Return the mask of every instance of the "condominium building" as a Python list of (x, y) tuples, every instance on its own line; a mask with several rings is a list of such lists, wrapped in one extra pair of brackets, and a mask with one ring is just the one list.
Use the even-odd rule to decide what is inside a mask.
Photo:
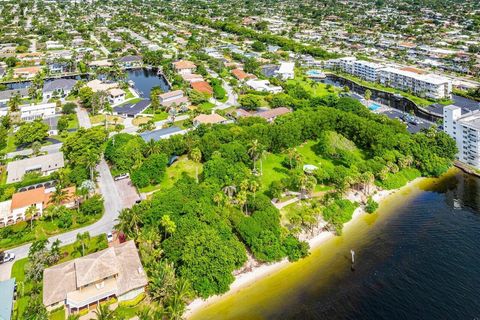
[(38, 119), (44, 119), (48, 117), (54, 116), (56, 113), (56, 103), (43, 103), (45, 104), (31, 105), (20, 106), (20, 116), (21, 120), (26, 121), (32, 121)]
[(452, 86), (452, 82), (448, 78), (432, 74), (427, 74), (405, 70), (408, 68), (401, 69), (390, 67), (379, 70), (379, 82), (383, 85), (405, 91), (409, 91), (416, 95), (423, 97), (435, 99), (440, 99), (451, 98)]
[(460, 107), (453, 105), (444, 107), (444, 131), (453, 138), (455, 139), (458, 150), (457, 158), (461, 161), (465, 163), (480, 169), (480, 110), (476, 110), (462, 115), (462, 111)]
[(451, 98), (452, 86), (451, 80), (445, 77), (433, 74), (429, 74), (413, 68), (403, 68), (387, 67), (381, 64), (366, 61), (358, 60), (354, 57), (344, 57), (346, 58), (333, 59), (326, 62), (326, 67), (333, 70), (341, 70), (341, 71), (371, 82), (378, 82), (385, 86), (395, 88), (407, 92), (411, 92), (417, 96), (434, 99), (440, 99)]

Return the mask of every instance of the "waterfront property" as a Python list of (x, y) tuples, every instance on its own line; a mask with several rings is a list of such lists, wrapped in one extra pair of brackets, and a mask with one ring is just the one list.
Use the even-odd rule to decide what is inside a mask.
[(326, 67), (330, 69), (337, 70), (353, 75), (367, 81), (374, 82), (379, 82), (380, 84), (407, 92), (411, 92), (418, 96), (433, 99), (447, 99), (451, 98), (452, 86), (452, 81), (445, 77), (433, 74), (429, 74), (417, 69), (408, 67), (404, 68), (388, 67), (382, 64), (366, 61), (358, 60), (354, 57), (346, 57), (344, 58), (334, 59), (327, 61)]
[(159, 101), (161, 105), (168, 108), (169, 107), (175, 104), (177, 106), (188, 102), (188, 97), (184, 96), (184, 92), (181, 90), (177, 90), (165, 93), (159, 95)]
[(412, 71), (407, 69), (400, 69), (388, 67), (379, 71), (379, 82), (383, 85), (405, 91), (410, 91), (418, 96), (422, 96), (433, 99), (447, 99), (451, 98), (452, 87), (452, 83), (448, 78), (432, 74), (426, 74)]
[(64, 158), (62, 152), (58, 152), (31, 158), (14, 161), (7, 164), (7, 183), (13, 183), (18, 182), (22, 180), (25, 174), (32, 172), (39, 172), (42, 176), (46, 176), (64, 167)]
[(140, 260), (134, 241), (129, 241), (101, 251), (45, 269), (43, 280), (43, 302), (48, 311), (62, 307), (66, 307), (69, 314), (96, 307), (101, 302), (115, 297), (118, 301), (124, 301), (134, 299), (145, 291), (148, 280)]
[(47, 101), (52, 98), (56, 97), (60, 98), (64, 98), (69, 95), (76, 83), (78, 81), (74, 79), (61, 79), (56, 79), (50, 82), (45, 83), (43, 87), (43, 100)]
[(187, 60), (181, 60), (176, 62), (175, 63), (174, 61), (173, 66), (176, 72), (177, 72), (180, 74), (189, 74), (193, 73), (196, 69), (196, 65), (192, 62)]
[(4, 281), (0, 281), (0, 320), (12, 320), (13, 305), (15, 297), (16, 285), (15, 279), (13, 278)]
[(462, 115), (462, 110), (459, 106), (451, 105), (444, 107), (444, 131), (453, 138), (455, 139), (458, 150), (457, 156), (459, 160), (480, 170), (480, 110), (475, 110)]
[(277, 72), (278, 75), (280, 76), (282, 80), (294, 79), (294, 71), (295, 63), (293, 62), (282, 62), (278, 71)]

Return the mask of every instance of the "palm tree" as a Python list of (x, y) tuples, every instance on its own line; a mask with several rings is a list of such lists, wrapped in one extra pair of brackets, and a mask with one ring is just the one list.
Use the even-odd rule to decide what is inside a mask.
[(90, 235), (89, 232), (86, 232), (82, 233), (77, 233), (76, 240), (81, 244), (82, 252), (82, 256), (86, 255), (85, 254), (85, 246), (90, 239)]
[(21, 99), (20, 94), (16, 93), (15, 95), (11, 96), (7, 104), (11, 112), (19, 111), (18, 110), (19, 105), (20, 107)]
[(369, 106), (370, 98), (371, 100), (372, 93), (368, 88), (365, 92), (364, 96), (367, 102), (367, 107)]
[(69, 198), (69, 196), (68, 192), (59, 185), (55, 188), (55, 190), (51, 196), (51, 200), (55, 205), (59, 205), (60, 204)]
[(145, 149), (145, 154), (147, 157), (158, 152), (159, 151), (159, 147), (155, 140), (152, 139), (148, 142), (147, 143)]
[[(192, 160), (197, 164), (199, 164), (201, 160), (202, 156), (202, 154), (199, 148), (196, 148), (192, 149), (189, 155)], [(199, 183), (198, 174), (198, 165), (195, 165), (196, 173), (196, 180), (197, 184)]]
[(34, 205), (32, 205), (28, 207), (25, 212), (25, 218), (30, 220), (31, 231), (33, 228), (33, 224), (34, 216), (37, 212), (37, 207)]
[(240, 207), (241, 211), (243, 212), (245, 204), (246, 204), (247, 200), (247, 192), (243, 190), (237, 194), (236, 199), (237, 202)]
[(258, 191), (259, 186), (258, 182), (254, 180), (253, 179), (250, 183), (250, 190), (253, 194), (255, 200), (256, 194), (257, 189)]
[(164, 230), (164, 239), (168, 238), (167, 237), (167, 235), (172, 235), (176, 230), (176, 226), (175, 222), (171, 220), (169, 215), (167, 214), (168, 215), (164, 215), (161, 217), (160, 224)]
[(99, 304), (98, 303), (97, 308), (94, 312), (95, 316), (96, 316), (96, 320), (110, 320), (115, 319), (114, 312), (111, 310), (110, 310), (108, 305), (103, 305)]
[(261, 146), (258, 141), (257, 139), (254, 139), (251, 144), (250, 147), (247, 152), (252, 159), (254, 168), (253, 167), (255, 173), (256, 170), (256, 162), (261, 154)]
[(230, 198), (234, 197), (233, 196), (236, 192), (237, 191), (236, 186), (232, 185), (228, 186), (225, 186), (223, 189), (224, 193)]

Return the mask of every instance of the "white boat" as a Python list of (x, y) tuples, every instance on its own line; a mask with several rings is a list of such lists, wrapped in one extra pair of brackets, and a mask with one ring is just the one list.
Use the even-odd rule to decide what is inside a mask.
[(135, 86), (135, 82), (132, 80), (128, 80), (127, 82), (129, 86), (134, 87)]

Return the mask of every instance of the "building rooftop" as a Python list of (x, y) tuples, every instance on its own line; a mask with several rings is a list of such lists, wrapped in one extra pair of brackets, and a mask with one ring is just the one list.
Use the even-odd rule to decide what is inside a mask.
[(80, 287), (91, 285), (89, 288), (83, 288), (82, 291), (86, 289), (93, 291), (86, 298), (100, 294), (104, 291), (102, 286), (93, 285), (103, 279), (114, 276), (115, 284), (110, 283), (112, 279), (106, 281), (108, 286), (112, 288), (117, 296), (138, 288), (147, 286), (148, 280), (142, 266), (134, 241), (129, 241), (122, 244), (77, 259), (53, 266), (44, 270), (44, 278), (43, 301), (44, 305), (48, 306), (64, 300), (68, 297), (81, 299), (82, 297), (78, 294)]
[(175, 69), (179, 70), (184, 69), (192, 69), (196, 68), (196, 66), (193, 62), (186, 60), (181, 60), (173, 63)]
[(45, 84), (43, 88), (43, 92), (47, 92), (57, 90), (71, 90), (74, 86), (76, 84), (77, 80), (73, 79), (56, 79), (52, 81)]
[(28, 207), (35, 204), (44, 202), (46, 197), (45, 196), (45, 187), (42, 187), (30, 190), (22, 192), (14, 193), (12, 197), (11, 210)]
[(7, 164), (7, 184), (17, 182), (21, 180), (26, 172), (33, 170), (41, 170), (41, 172), (44, 172), (62, 168), (64, 164), (63, 152), (58, 152), (41, 156), (14, 161)]
[(215, 113), (211, 114), (205, 115), (207, 114), (201, 114), (194, 118), (193, 121), (202, 124), (213, 124), (220, 123), (225, 121), (227, 120), (223, 117)]
[(0, 320), (11, 320), (13, 303), (15, 288), (15, 277), (7, 280), (0, 282)]
[(149, 99), (144, 99), (146, 100), (142, 100), (137, 103), (133, 104), (125, 104), (121, 106), (115, 107), (114, 109), (117, 114), (123, 114), (127, 115), (134, 116), (140, 113), (141, 113), (150, 106), (151, 102)]
[(182, 129), (176, 126), (172, 126), (172, 127), (147, 132), (140, 134), (140, 136), (145, 142), (149, 142), (151, 140), (158, 141), (164, 137), (164, 136), (168, 136), (174, 133), (182, 131)]

